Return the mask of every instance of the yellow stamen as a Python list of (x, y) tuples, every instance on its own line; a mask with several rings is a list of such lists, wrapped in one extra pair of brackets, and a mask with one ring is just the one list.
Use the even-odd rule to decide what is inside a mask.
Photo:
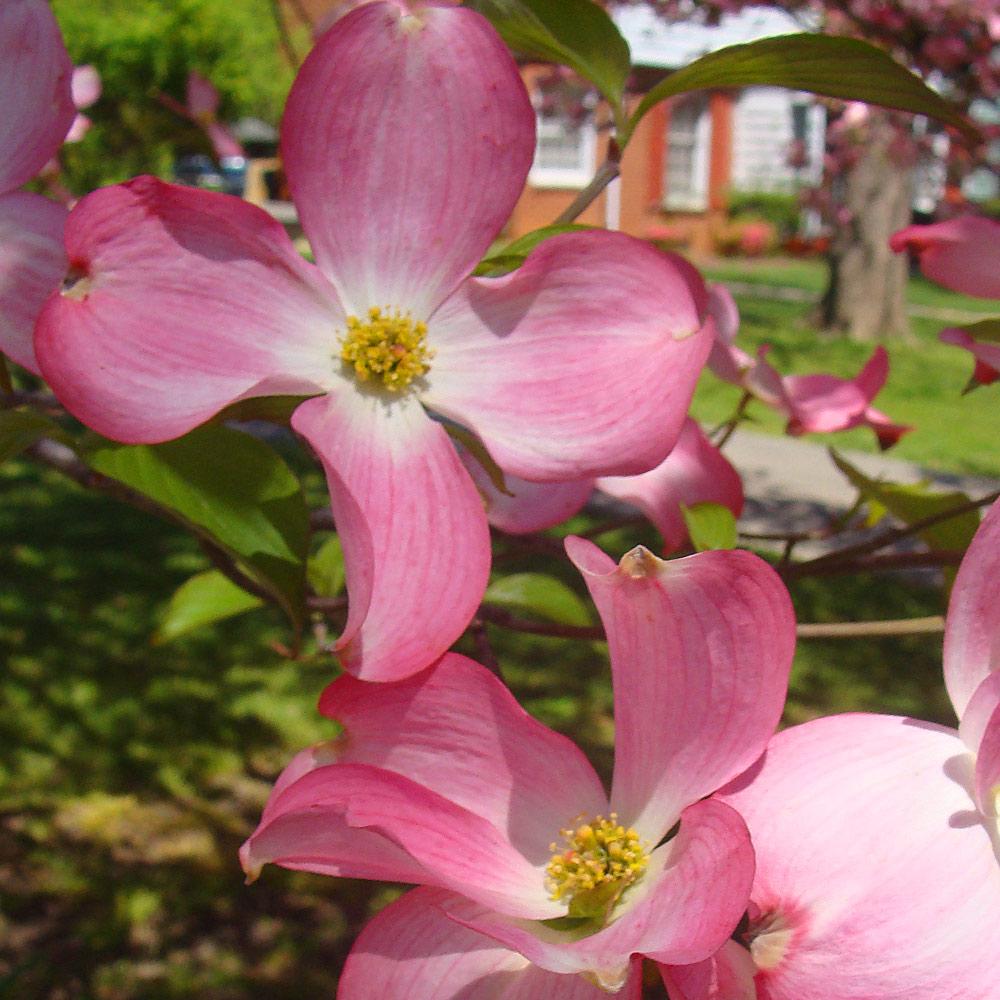
[(427, 326), (422, 322), (414, 322), (408, 314), (371, 307), (365, 320), (352, 316), (347, 319), (348, 331), (342, 342), (340, 356), (342, 361), (350, 366), (359, 381), (380, 380), (383, 387), (397, 393), (429, 370), (429, 361), (434, 353), (426, 344)]
[(559, 831), (567, 846), (561, 852), (554, 842), (549, 848), (554, 852), (546, 870), (546, 887), (554, 901), (566, 900), (569, 905), (569, 916), (606, 919), (624, 891), (641, 877), (648, 864), (648, 856), (635, 830), (619, 825), (617, 814), (611, 813), (609, 818), (598, 816), (576, 828)]

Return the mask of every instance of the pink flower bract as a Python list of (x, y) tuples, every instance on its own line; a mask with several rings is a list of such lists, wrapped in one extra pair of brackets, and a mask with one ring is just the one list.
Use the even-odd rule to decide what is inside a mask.
[(463, 459), (486, 501), (488, 518), (495, 527), (512, 534), (530, 533), (559, 524), (583, 508), (594, 488), (640, 510), (663, 536), (665, 554), (678, 550), (689, 538), (681, 507), (701, 503), (715, 503), (725, 506), (738, 518), (745, 502), (742, 483), (737, 472), (694, 420), (687, 418), (676, 444), (667, 457), (652, 470), (631, 476), (597, 478), (564, 483), (532, 483), (509, 476), (505, 480), (507, 493), (500, 492), (474, 458), (463, 452)]
[(889, 243), (895, 252), (910, 250), (916, 254), (921, 269), (925, 276), (951, 290), (978, 297), (1000, 299), (1000, 222), (980, 216), (966, 215), (940, 223), (910, 226), (894, 234)]
[(846, 379), (823, 373), (803, 375), (782, 375), (768, 360), (769, 347), (763, 344), (754, 358), (734, 344), (740, 318), (731, 294), (723, 286), (715, 285), (709, 289), (710, 311), (716, 323), (716, 341), (709, 356), (708, 365), (717, 378), (740, 387), (787, 418), (786, 432), (792, 435), (835, 432), (862, 426), (871, 427), (882, 449), (890, 447), (912, 428), (894, 422), (871, 404), (884, 385), (889, 373), (889, 358), (884, 348), (878, 347), (855, 378)]
[(371, 3), (350, 12), (323, 36), (303, 66), (290, 95), (281, 132), (287, 177), (317, 265), (302, 260), (277, 221), (240, 200), (142, 178), (81, 199), (66, 225), (71, 272), (62, 294), (51, 298), (39, 322), (36, 344), (43, 373), (68, 409), (96, 430), (123, 442), (158, 442), (183, 434), (237, 399), (274, 394), (309, 395), (292, 420), (323, 462), (346, 561), (351, 612), (337, 648), (347, 669), (369, 680), (407, 677), (436, 659), (464, 630), (485, 589), (490, 560), (488, 529), (478, 493), (436, 415), (471, 428), (506, 472), (536, 481), (640, 472), (659, 463), (676, 440), (712, 338), (704, 286), (692, 267), (620, 234), (590, 232), (557, 236), (541, 244), (518, 271), (494, 280), (469, 276), (515, 205), (533, 156), (535, 118), (513, 60), (487, 21), (465, 7)]

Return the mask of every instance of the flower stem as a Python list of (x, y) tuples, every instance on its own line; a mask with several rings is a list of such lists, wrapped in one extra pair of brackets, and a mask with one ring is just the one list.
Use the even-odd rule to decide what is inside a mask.
[(607, 157), (598, 169), (593, 178), (574, 200), (554, 221), (551, 225), (565, 225), (574, 222), (591, 204), (612, 181), (619, 176), (621, 153), (615, 138), (610, 137)]

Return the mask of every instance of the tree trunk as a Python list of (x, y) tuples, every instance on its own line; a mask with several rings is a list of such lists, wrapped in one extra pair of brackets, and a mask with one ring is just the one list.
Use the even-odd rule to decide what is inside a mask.
[(888, 244), (891, 235), (911, 222), (912, 166), (901, 149), (897, 128), (884, 113), (872, 109), (869, 120), (869, 138), (856, 162), (837, 183), (842, 185), (842, 197), (838, 200), (843, 221), (836, 225), (828, 258), (829, 270), (828, 285), (819, 306), (821, 326), (827, 330), (844, 333), (859, 342), (910, 336), (905, 297), (909, 266), (906, 256), (893, 253)]

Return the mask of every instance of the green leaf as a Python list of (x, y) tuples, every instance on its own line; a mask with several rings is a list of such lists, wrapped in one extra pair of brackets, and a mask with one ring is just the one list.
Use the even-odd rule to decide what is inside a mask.
[(450, 437), (469, 453), (487, 474), (493, 486), (502, 494), (508, 496), (514, 496), (507, 488), (504, 474), (481, 441), (471, 432), (465, 428), (450, 421), (446, 421), (441, 424)]
[(559, 624), (575, 626), (587, 626), (593, 622), (588, 606), (572, 589), (556, 578), (541, 573), (520, 573), (503, 577), (492, 583), (485, 592), (484, 601), (512, 610), (529, 613)]
[(191, 577), (173, 594), (152, 640), (156, 644), (166, 643), (197, 629), (262, 606), (263, 602), (259, 597), (248, 593), (231, 581), (218, 570), (210, 570)]
[(62, 440), (66, 437), (61, 429), (51, 419), (36, 411), (24, 409), (0, 410), (0, 463), (5, 462), (30, 447), (43, 437), (50, 437)]
[(339, 536), (333, 535), (326, 539), (316, 552), (310, 556), (307, 567), (307, 577), (310, 587), (317, 596), (330, 598), (338, 596), (345, 586), (346, 579), (344, 557)]
[[(908, 525), (945, 512), (968, 502), (970, 498), (963, 492), (955, 490), (942, 492), (934, 490), (926, 483), (908, 484), (889, 483), (872, 479), (864, 474), (833, 449), (830, 450), (831, 459), (869, 505), (868, 523), (873, 526), (889, 514)], [(979, 512), (972, 510), (919, 531), (918, 535), (932, 550), (965, 552), (980, 523)]]
[(246, 571), (281, 602), (297, 627), (304, 617), (305, 564), (308, 539), (308, 513), (297, 478), (270, 446), (248, 435), (222, 426), (206, 425), (177, 440), (157, 445), (117, 445), (102, 441), (84, 456), (93, 469), (134, 489), (176, 514), (197, 533), (206, 537), (235, 557)]
[(520, 267), (532, 250), (545, 240), (553, 236), (568, 232), (589, 231), (595, 228), (590, 226), (570, 223), (543, 227), (526, 234), (507, 245), (490, 251), (482, 260), (475, 270), (475, 275), (491, 277), (503, 275)]
[(215, 418), (215, 422), (222, 423), (231, 420), (240, 421), (263, 420), (282, 425), (289, 425), (292, 414), (308, 396), (264, 396), (254, 397), (236, 402), (227, 407)]
[(798, 34), (769, 38), (724, 48), (708, 54), (670, 75), (645, 95), (618, 141), (623, 147), (641, 118), (658, 102), (681, 93), (712, 88), (757, 85), (780, 86), (848, 100), (854, 100), (929, 116), (952, 125), (974, 141), (981, 139), (977, 130), (955, 107), (932, 90), (919, 78), (894, 60), (883, 50), (860, 40), (819, 34)]
[(1000, 343), (1000, 318), (989, 318), (956, 328), (964, 332), (974, 339), (982, 343)]
[(691, 506), (681, 505), (681, 512), (694, 548), (698, 551), (735, 549), (737, 543), (737, 525), (735, 515), (726, 507), (717, 503), (702, 502)]
[(511, 49), (524, 55), (567, 65), (594, 84), (609, 101), (616, 116), (620, 117), (626, 81), (631, 69), (631, 59), (628, 45), (607, 13), (589, 0), (469, 0), (468, 6), (488, 18)]

